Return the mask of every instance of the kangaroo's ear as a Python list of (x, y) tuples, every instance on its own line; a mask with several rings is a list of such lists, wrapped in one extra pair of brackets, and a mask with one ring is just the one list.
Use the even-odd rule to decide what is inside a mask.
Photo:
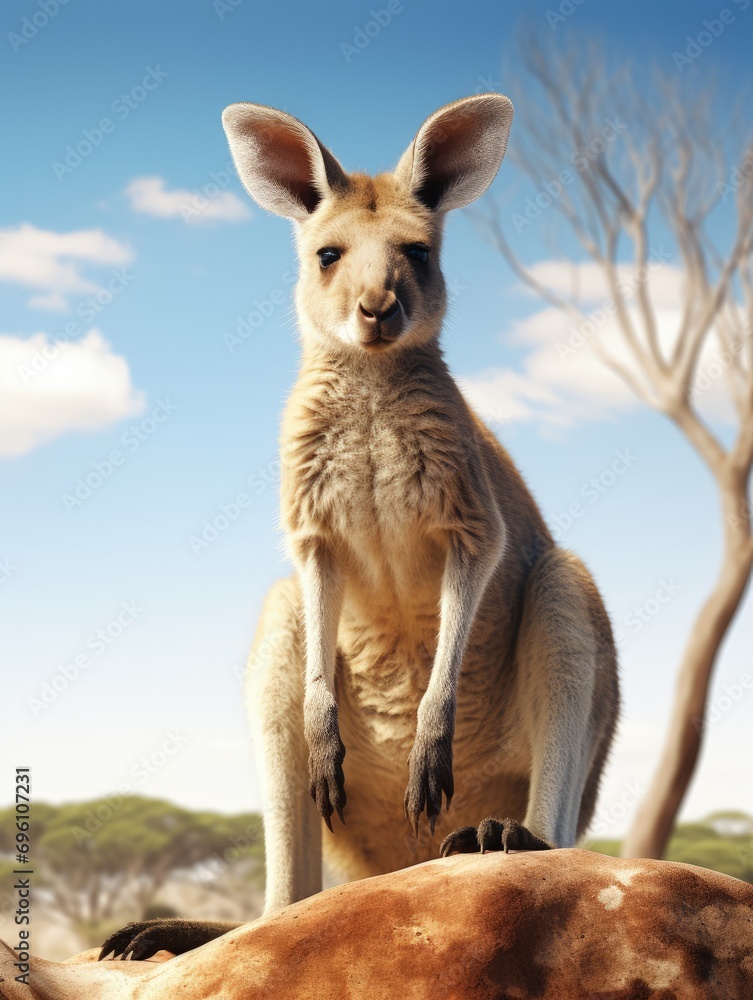
[(513, 106), (508, 98), (493, 92), (459, 100), (438, 110), (425, 121), (412, 143), (401, 158), (394, 174), (429, 209), (443, 212), (466, 206), (483, 194), (496, 175), (503, 159), (513, 118)]
[(226, 108), (222, 118), (234, 162), (240, 178), (249, 194), (261, 207), (282, 216), (298, 220), (306, 219), (333, 189), (342, 189), (348, 186), (347, 176), (336, 159), (305, 125), (289, 114), (266, 106), (249, 103), (235, 103)]

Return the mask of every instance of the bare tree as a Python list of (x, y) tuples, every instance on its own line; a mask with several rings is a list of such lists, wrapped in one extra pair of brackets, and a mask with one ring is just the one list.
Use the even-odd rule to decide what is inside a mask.
[[(599, 358), (647, 405), (670, 418), (698, 454), (716, 483), (723, 521), (723, 549), (719, 574), (692, 627), (680, 665), (673, 711), (657, 770), (623, 846), (625, 856), (661, 857), (698, 760), (710, 681), (723, 639), (744, 596), (753, 563), (749, 487), (753, 453), (753, 188), (753, 146), (749, 136), (740, 136), (739, 117), (728, 108), (726, 130), (718, 127), (713, 97), (706, 86), (683, 93), (683, 79), (670, 80), (656, 72), (651, 82), (632, 77), (630, 68), (608, 69), (596, 47), (579, 46), (562, 52), (544, 51), (529, 37), (522, 44), (527, 77), (524, 98), (517, 102), (511, 154), (548, 201), (560, 224), (604, 277), (619, 335), (618, 352), (597, 334), (591, 343)], [(539, 268), (523, 262), (503, 231), (501, 208), (492, 200), (475, 216), (515, 274), (541, 297), (580, 324), (589, 318), (577, 288), (577, 266), (568, 295), (546, 283)], [(649, 280), (652, 230), (670, 234), (682, 269), (681, 318), (675, 331), (660, 330)], [(712, 342), (719, 353), (736, 424), (732, 443), (724, 443), (698, 409), (701, 356)], [(733, 231), (725, 249), (711, 237), (719, 231), (718, 218)], [(632, 268), (634, 301), (626, 303), (624, 280), (626, 265)]]

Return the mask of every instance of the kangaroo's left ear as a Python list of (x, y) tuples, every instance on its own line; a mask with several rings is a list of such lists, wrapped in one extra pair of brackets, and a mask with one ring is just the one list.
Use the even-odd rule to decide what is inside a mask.
[(414, 140), (402, 156), (394, 173), (399, 182), (409, 187), (412, 193), (430, 209), (441, 212), (466, 206), (483, 194), (496, 175), (503, 159), (513, 118), (513, 107), (509, 98), (493, 93), (487, 93), (454, 102), (438, 110), (425, 121)]

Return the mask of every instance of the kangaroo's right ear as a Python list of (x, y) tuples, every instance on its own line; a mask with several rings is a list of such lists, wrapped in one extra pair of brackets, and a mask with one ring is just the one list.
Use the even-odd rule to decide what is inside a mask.
[(225, 109), (222, 118), (234, 162), (242, 183), (250, 195), (261, 207), (282, 216), (298, 220), (306, 219), (333, 189), (345, 189), (348, 185), (347, 176), (336, 159), (304, 124), (289, 114), (266, 106), (249, 103), (235, 103)]

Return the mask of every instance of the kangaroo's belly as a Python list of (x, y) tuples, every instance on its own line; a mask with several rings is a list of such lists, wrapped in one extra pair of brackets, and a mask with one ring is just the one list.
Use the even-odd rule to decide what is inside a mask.
[(399, 614), (375, 600), (368, 615), (344, 614), (339, 633), (337, 673), (337, 694), (341, 735), (345, 746), (346, 827), (336, 827), (336, 837), (323, 830), (325, 858), (335, 880), (364, 877), (435, 858), (444, 835), (462, 825), (475, 825), (487, 815), (525, 815), (531, 757), (521, 724), (514, 663), (501, 670), (487, 660), (489, 653), (480, 635), (469, 648), (459, 684), (455, 736), (453, 744), (455, 793), (450, 810), (442, 813), (432, 838), (423, 816), (417, 840), (404, 813), (403, 799), (408, 776), (408, 757), (414, 741), (418, 706), (429, 680), (436, 647), (439, 622), (438, 603), (414, 603)]
[[(350, 729), (354, 745), (368, 766), (398, 772), (406, 760), (415, 736), (418, 706), (427, 688), (436, 654), (440, 622), (441, 583), (446, 554), (426, 545), (419, 553), (424, 569), (416, 568), (412, 587), (403, 587), (400, 581), (386, 573), (377, 587), (354, 571), (347, 574), (343, 607), (339, 624), (336, 675), (337, 696), (342, 726)], [(510, 614), (516, 600), (503, 575), (495, 575), (491, 580), (467, 645), (458, 686), (454, 747), (459, 759), (483, 759), (511, 740), (510, 733), (518, 729), (518, 678), (515, 662), (516, 616)]]
[(433, 614), (428, 613), (419, 621), (414, 622), (410, 632), (401, 633), (395, 630), (395, 622), (377, 618), (368, 623), (347, 623), (341, 628), (336, 678), (338, 703), (341, 719), (341, 727), (349, 730), (354, 744), (359, 746), (359, 754), (375, 767), (383, 759), (388, 767), (390, 762), (405, 756), (410, 749), (415, 728), (418, 705), (428, 683), (436, 647), (439, 614), (435, 608)]

